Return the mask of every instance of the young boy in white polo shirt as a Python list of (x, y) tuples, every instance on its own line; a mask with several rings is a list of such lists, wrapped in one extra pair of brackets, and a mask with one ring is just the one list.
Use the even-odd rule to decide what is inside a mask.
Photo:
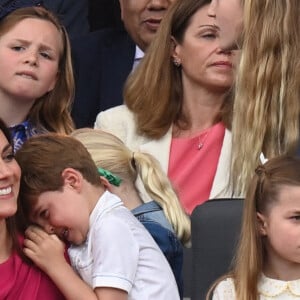
[[(16, 158), (22, 169), (20, 200), (21, 210), (26, 218), (44, 229), (32, 226), (27, 229), (24, 252), (35, 263), (48, 274), (67, 299), (114, 299), (121, 300), (130, 299), (139, 300), (153, 299), (160, 300), (170, 299), (174, 300), (179, 299), (178, 289), (171, 269), (166, 259), (150, 235), (140, 222), (124, 206), (120, 199), (106, 190), (100, 181), (98, 170), (86, 149), (81, 143), (73, 138), (56, 134), (48, 134), (29, 139), (16, 154)], [(68, 251), (72, 265), (83, 281), (77, 275), (64, 258), (64, 247), (57, 237), (71, 244)]]

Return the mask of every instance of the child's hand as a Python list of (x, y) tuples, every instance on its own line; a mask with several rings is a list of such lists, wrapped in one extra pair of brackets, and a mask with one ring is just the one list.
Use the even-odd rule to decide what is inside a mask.
[(64, 255), (65, 247), (64, 243), (54, 234), (48, 234), (42, 229), (36, 226), (29, 226), (25, 233), (24, 246), (23, 250), (25, 255), (31, 259), (38, 267), (47, 273), (49, 271), (55, 269), (55, 266), (59, 265), (66, 262)]

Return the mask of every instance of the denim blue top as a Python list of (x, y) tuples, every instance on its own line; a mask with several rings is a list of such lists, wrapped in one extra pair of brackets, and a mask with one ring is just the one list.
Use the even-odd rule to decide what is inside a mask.
[(170, 223), (166, 218), (162, 209), (156, 201), (152, 201), (143, 204), (136, 208), (131, 211), (137, 219), (142, 223), (152, 236), (164, 254), (168, 261), (173, 271), (178, 287), (181, 298), (182, 298), (183, 292), (182, 266), (183, 262), (183, 248), (181, 243), (175, 234), (173, 229)]

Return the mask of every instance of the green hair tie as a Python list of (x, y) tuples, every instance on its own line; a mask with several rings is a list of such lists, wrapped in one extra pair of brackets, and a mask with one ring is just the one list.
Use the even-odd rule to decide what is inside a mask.
[(109, 183), (113, 184), (111, 185), (119, 186), (122, 181), (123, 180), (119, 177), (113, 174), (109, 171), (105, 169), (99, 167), (98, 170), (98, 172), (99, 174), (107, 179)]

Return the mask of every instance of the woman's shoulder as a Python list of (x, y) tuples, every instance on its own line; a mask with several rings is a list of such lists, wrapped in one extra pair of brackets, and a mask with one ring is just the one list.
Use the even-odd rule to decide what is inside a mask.
[(147, 141), (147, 138), (139, 134), (136, 125), (134, 114), (130, 111), (126, 105), (120, 105), (101, 112), (97, 116), (94, 128), (103, 130), (109, 132), (113, 134), (122, 140), (130, 149), (134, 150), (138, 149), (139, 146)]
[[(99, 128), (105, 121), (118, 122), (129, 121), (134, 120), (134, 116), (132, 112), (130, 111), (126, 105), (119, 105), (100, 112), (97, 116), (96, 119), (95, 124), (95, 128)], [(112, 120), (111, 117), (115, 118), (116, 116), (116, 119)]]
[(126, 105), (120, 105), (100, 112), (97, 116), (95, 121), (94, 128), (99, 129), (106, 130), (118, 136), (119, 133), (122, 132), (128, 128), (135, 128), (135, 123), (133, 113), (128, 109)]

